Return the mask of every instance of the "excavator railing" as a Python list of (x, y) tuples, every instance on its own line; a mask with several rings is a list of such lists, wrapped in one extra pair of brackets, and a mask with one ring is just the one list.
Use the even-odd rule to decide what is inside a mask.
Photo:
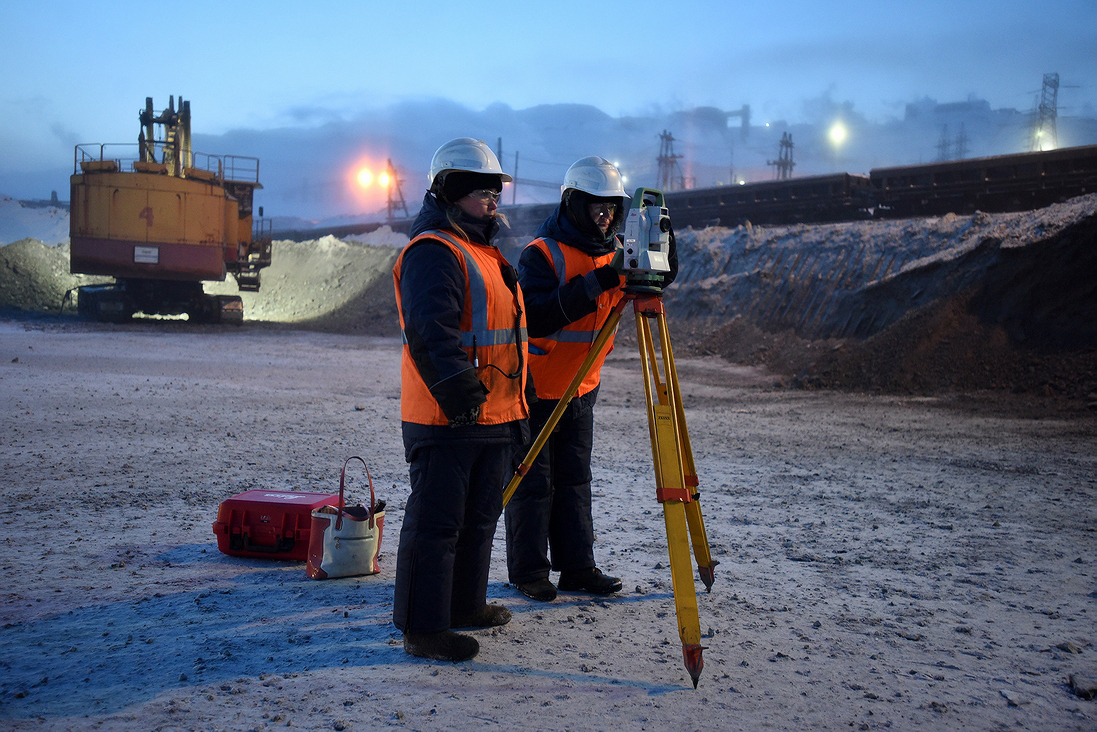
[(191, 159), (182, 166), (182, 176), (173, 163), (179, 157), (172, 145), (158, 142), (153, 144), (152, 165), (160, 164), (167, 167), (160, 169), (149, 167), (150, 161), (142, 160), (142, 145), (138, 143), (105, 143), (76, 145), (74, 153), (74, 173), (107, 172), (156, 172), (185, 177), (187, 171), (200, 171), (210, 174), (217, 180), (258, 184), (259, 178), (259, 158), (235, 155), (216, 155), (198, 152), (191, 153)]

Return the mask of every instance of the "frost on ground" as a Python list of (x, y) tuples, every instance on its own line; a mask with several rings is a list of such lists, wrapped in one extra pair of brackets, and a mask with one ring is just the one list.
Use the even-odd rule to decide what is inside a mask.
[[(477, 633), (483, 651), (470, 664), (440, 664), (407, 658), (390, 620), (395, 549), (408, 487), (399, 434), (399, 352), (390, 270), (401, 239), (388, 231), (362, 241), (278, 242), (260, 294), (247, 296), (248, 321), (238, 328), (159, 320), (100, 326), (53, 314), (74, 279), (67, 272), (67, 247), (25, 238), (0, 249), (0, 358), (3, 551), (0, 613), (0, 721), (10, 729), (447, 729), (489, 726), (546, 729), (1094, 729), (1097, 424), (1093, 326), (1094, 195), (1038, 212), (807, 227), (749, 227), (677, 232), (684, 269), (665, 297), (716, 574), (711, 594), (698, 588), (705, 666), (695, 691), (682, 664), (660, 506), (655, 500), (642, 385), (631, 315), (624, 319), (596, 411), (595, 517), (600, 565), (625, 579), (625, 591), (610, 599), (565, 595), (552, 604), (533, 604), (507, 584), (501, 527), (492, 561), (490, 596), (515, 612), (508, 627)], [(302, 564), (221, 555), (211, 529), (220, 501), (247, 489), (335, 491), (343, 459), (362, 454), (388, 507), (380, 575), (322, 582), (306, 579)]]
[[(595, 516), (600, 564), (625, 579), (625, 591), (610, 599), (567, 595), (548, 605), (527, 600), (507, 584), (501, 528), (495, 545), (489, 594), (515, 612), (506, 628), (478, 632), (482, 654), (464, 665), (407, 658), (390, 620), (395, 547), (408, 486), (399, 438), (398, 340), (246, 326), (238, 328), (167, 323), (103, 326), (7, 321), (0, 324), (0, 379), (10, 407), (1, 415), (5, 586), (0, 596), (0, 719), (11, 729), (324, 729), (517, 727), (543, 729), (1092, 729), (1097, 710), (1071, 690), (1069, 679), (1094, 677), (1097, 454), (1092, 414), (1020, 416), (951, 398), (900, 397), (772, 388), (773, 376), (712, 357), (683, 357), (678, 366), (717, 579), (709, 595), (697, 581), (706, 662), (696, 691), (683, 667), (659, 505), (655, 502), (637, 354), (624, 346), (611, 354), (597, 416)], [(389, 503), (379, 576), (319, 582), (307, 579), (301, 563), (232, 558), (219, 552), (211, 527), (221, 500), (247, 489), (335, 491), (342, 459), (354, 453), (367, 459), (380, 497)]]

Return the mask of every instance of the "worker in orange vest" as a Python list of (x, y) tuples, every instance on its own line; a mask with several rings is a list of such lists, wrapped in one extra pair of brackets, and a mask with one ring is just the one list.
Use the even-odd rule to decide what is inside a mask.
[[(598, 333), (623, 295), (624, 276), (611, 264), (629, 199), (619, 170), (607, 160), (593, 155), (575, 162), (565, 174), (560, 203), (519, 257), (519, 277), (527, 306), (530, 341), (530, 367), (538, 401), (531, 406), (530, 429), (538, 435), (587, 356)], [(593, 415), (604, 357), (612, 347), (612, 337), (601, 357), (596, 360), (544, 447), (505, 508), (508, 578), (522, 594), (539, 601), (553, 601), (559, 591), (609, 595), (622, 589), (622, 581), (597, 569), (593, 548), (594, 540), (591, 499), (591, 460), (593, 441)], [(560, 572), (558, 586), (550, 580), (550, 569)], [(672, 269), (676, 271), (676, 253), (671, 249)], [(664, 285), (672, 281), (675, 271), (664, 277)]]
[(397, 556), (393, 622), (403, 632), (404, 650), (413, 656), (459, 662), (474, 657), (480, 648), (476, 638), (454, 632), (454, 628), (501, 626), (509, 621), (512, 614), (503, 606), (487, 603), (486, 595), (492, 540), (502, 508), (503, 486), (513, 473), (517, 447), (529, 443), (528, 410), (525, 394), (528, 356), (524, 305), (515, 270), (492, 243), (500, 225), (497, 210), (503, 183), (512, 179), (502, 172), (496, 156), (482, 141), (458, 137), (439, 148), (430, 164), (430, 188), (411, 230), (412, 239), (396, 260), (393, 275), (403, 340), (401, 406), (402, 432), (412, 489), (404, 512)]

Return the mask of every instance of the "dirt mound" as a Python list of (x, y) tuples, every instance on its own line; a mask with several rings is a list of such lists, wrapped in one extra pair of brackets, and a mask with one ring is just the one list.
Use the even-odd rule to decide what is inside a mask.
[(39, 240), (26, 238), (0, 248), (0, 309), (25, 311), (36, 314), (58, 314), (67, 292), (81, 285), (111, 281), (107, 278), (69, 274), (69, 246), (67, 241), (55, 246), (48, 246)]
[(238, 294), (244, 299), (245, 319), (275, 323), (289, 323), (316, 330), (377, 335), (395, 335), (397, 331), (391, 269), (399, 250), (398, 245), (407, 241), (406, 237), (394, 235), (387, 226), (359, 238), (343, 240), (331, 236), (300, 242), (281, 240), (274, 242), (271, 266), (262, 272), (263, 285), (259, 293), (237, 293), (235, 281), (231, 277), (221, 283), (206, 283), (206, 291), (215, 294)]
[(978, 390), (994, 390), (1045, 397), (1062, 397), (1097, 407), (1097, 349), (1090, 348), (1048, 350), (1018, 343), (1001, 323), (988, 322), (977, 313), (974, 304), (979, 296), (973, 291), (967, 291), (910, 314), (883, 332), (862, 342), (850, 342), (824, 355), (800, 375), (799, 383), (813, 387), (860, 389), (896, 393), (926, 394)]
[[(697, 352), (716, 353), (736, 362), (763, 365), (800, 386), (921, 394), (983, 390), (1056, 398), (1097, 407), (1097, 285), (1090, 274), (1097, 269), (1097, 197), (1090, 196), (1045, 210), (1000, 216), (951, 217), (948, 222), (927, 221), (921, 232), (907, 221), (900, 232), (888, 225), (865, 224), (830, 228), (829, 239), (845, 239), (847, 248), (870, 252), (868, 260), (902, 256), (906, 247), (921, 255), (889, 274), (849, 286), (863, 267), (813, 280), (795, 266), (743, 267), (736, 276), (721, 275), (720, 287), (709, 278), (705, 299), (675, 294), (691, 308), (724, 309), (737, 292), (741, 314), (690, 343)], [(782, 242), (790, 250), (784, 259), (802, 260), (812, 255)], [(943, 222), (953, 232), (934, 244)], [(827, 241), (828, 233), (816, 231), (805, 238)]]
[(790, 386), (919, 395), (981, 391), (985, 390), (1043, 399), (1052, 398), (1066, 404), (1097, 409), (1097, 348), (1078, 340), (1074, 345), (1052, 348), (1018, 342), (1001, 323), (987, 321), (977, 307), (984, 294), (973, 288), (912, 312), (883, 331), (866, 339), (803, 339), (791, 331), (767, 332), (740, 317), (716, 329), (709, 336), (694, 336), (687, 346), (695, 353), (717, 354), (736, 363), (766, 367), (779, 377), (776, 381)]
[[(1097, 280), (1097, 193), (1038, 211), (810, 226), (711, 228), (678, 232), (680, 275), (665, 294), (675, 349), (682, 353), (717, 354), (736, 363), (765, 366), (779, 383), (811, 387), (915, 393), (986, 389), (1018, 394), (1061, 396), (1081, 403), (1097, 403), (1094, 354), (1097, 349)], [(328, 237), (304, 242), (278, 241), (260, 293), (243, 293), (246, 320), (323, 331), (392, 337), (399, 333), (390, 269), (407, 238), (385, 227), (351, 241)], [(68, 244), (50, 247), (29, 238), (0, 248), (0, 308), (55, 314), (67, 290), (93, 280), (68, 274)], [(516, 261), (525, 240), (510, 238), (500, 242), (506, 257)], [(221, 283), (206, 283), (212, 294), (238, 294), (232, 277)], [(631, 328), (623, 327), (618, 338), (626, 346), (636, 337)]]
[(677, 341), (682, 341), (681, 349), (692, 355), (718, 355), (734, 363), (753, 366), (763, 366), (777, 376), (779, 383), (790, 383), (793, 379), (814, 371), (822, 360), (830, 355), (832, 351), (844, 348), (847, 342), (839, 339), (804, 339), (789, 330), (777, 332), (766, 332), (742, 317), (738, 317), (703, 333), (694, 328), (679, 328), (677, 322), (671, 336)]

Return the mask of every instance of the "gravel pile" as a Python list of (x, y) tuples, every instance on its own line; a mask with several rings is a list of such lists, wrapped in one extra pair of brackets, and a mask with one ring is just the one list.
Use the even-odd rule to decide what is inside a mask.
[[(693, 353), (717, 354), (734, 362), (765, 366), (791, 385), (920, 394), (985, 389), (1064, 399), (1097, 407), (1097, 287), (1091, 275), (1097, 268), (1097, 193), (1035, 211), (807, 226), (713, 228), (677, 231), (681, 272), (665, 295), (677, 349)], [(390, 268), (407, 238), (385, 227), (352, 240), (277, 241), (260, 293), (243, 293), (246, 319), (330, 332), (391, 336), (398, 334)], [(104, 279), (69, 275), (67, 241), (52, 247), (36, 239), (24, 239), (0, 248), (0, 309), (42, 315), (59, 312), (67, 291), (79, 285)], [(501, 241), (504, 252), (514, 260), (525, 240), (517, 237)], [(236, 293), (232, 277), (222, 283), (207, 283), (208, 293)], [(57, 227), (52, 214), (44, 225)]]

